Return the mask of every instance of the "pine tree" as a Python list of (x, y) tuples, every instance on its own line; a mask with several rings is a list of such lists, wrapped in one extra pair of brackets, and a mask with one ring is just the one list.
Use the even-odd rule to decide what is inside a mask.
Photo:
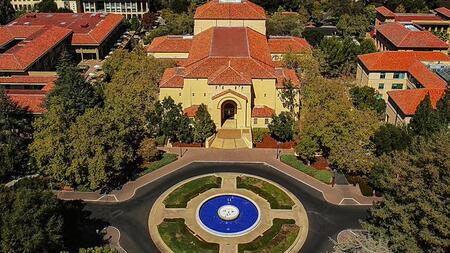
[(444, 94), (444, 96), (438, 101), (437, 106), (437, 111), (439, 118), (441, 125), (442, 123), (443, 128), (448, 127), (450, 123), (450, 90), (448, 87)]
[(194, 127), (194, 141), (199, 143), (203, 143), (206, 139), (214, 134), (216, 130), (216, 127), (214, 122), (211, 117), (211, 116), (207, 110), (207, 109), (206, 105), (202, 104), (201, 104), (198, 109), (195, 115), (193, 123)]
[(0, 89), (0, 182), (11, 179), (12, 177), (21, 176), (29, 172), (29, 167), (28, 146), (32, 139), (32, 115), (28, 112), (26, 108), (21, 108), (16, 104)]
[(418, 135), (425, 136), (429, 136), (437, 131), (442, 127), (439, 121), (439, 117), (437, 112), (433, 109), (429, 93), (428, 93), (418, 106), (415, 114), (412, 118), (410, 122), (409, 127), (413, 134)]

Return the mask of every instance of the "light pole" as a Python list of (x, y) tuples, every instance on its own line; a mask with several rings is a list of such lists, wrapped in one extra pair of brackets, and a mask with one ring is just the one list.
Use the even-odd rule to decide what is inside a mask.
[(279, 146), (280, 142), (278, 140), (277, 142), (277, 149), (276, 153), (277, 151), (276, 155), (276, 159), (278, 160), (280, 155), (279, 154)]
[(183, 156), (183, 150), (181, 144), (179, 145), (180, 153), (180, 158), (184, 157)]

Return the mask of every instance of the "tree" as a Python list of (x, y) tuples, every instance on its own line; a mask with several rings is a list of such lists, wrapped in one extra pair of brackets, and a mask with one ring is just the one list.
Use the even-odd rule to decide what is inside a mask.
[(140, 27), (140, 23), (138, 18), (134, 16), (133, 16), (130, 21), (130, 27), (132, 31), (138, 31), (138, 30)]
[(411, 141), (411, 138), (406, 129), (395, 126), (391, 124), (387, 124), (380, 127), (375, 133), (372, 139), (375, 146), (375, 152), (378, 157), (384, 154), (388, 154), (394, 151), (406, 149), (409, 145)]
[(380, 117), (384, 114), (386, 109), (386, 105), (385, 101), (381, 98), (374, 88), (367, 86), (361, 87), (357, 86), (350, 89), (350, 93), (352, 100), (353, 104), (356, 108), (360, 110), (364, 110), (369, 109), (375, 111)]
[(58, 8), (57, 5), (54, 0), (43, 0), (35, 5), (34, 7), (36, 11), (44, 13), (50, 13), (57, 12)]
[(272, 118), (272, 121), (268, 124), (269, 131), (272, 137), (276, 140), (280, 142), (285, 142), (290, 141), (293, 139), (294, 131), (293, 127), (294, 125), (294, 120), (292, 116), (289, 112), (281, 112), (278, 116), (274, 115)]
[(363, 38), (368, 31), (371, 24), (367, 18), (366, 16), (359, 14), (361, 15), (353, 15), (345, 14), (340, 17), (340, 18), (336, 26), (342, 33), (344, 37), (349, 36), (357, 38)]
[(166, 9), (161, 11), (161, 16), (165, 23), (153, 30), (149, 31), (147, 35), (144, 39), (144, 41), (146, 44), (150, 43), (156, 37), (168, 35), (187, 35), (193, 33), (194, 21), (192, 12), (188, 14), (184, 13), (178, 14), (170, 10)]
[(157, 144), (155, 140), (153, 139), (145, 138), (141, 143), (138, 152), (139, 156), (142, 157), (143, 161), (147, 164), (156, 160), (157, 160), (160, 155), (161, 152), (157, 149)]
[(279, 94), (279, 97), (283, 105), (283, 107), (288, 109), (291, 114), (292, 117), (295, 117), (296, 110), (299, 106), (299, 89), (295, 87), (293, 85), (291, 80), (285, 80), (283, 85), (285, 85)]
[(317, 141), (313, 140), (311, 136), (300, 136), (298, 145), (295, 148), (296, 152), (301, 159), (308, 162), (309, 165), (310, 161), (314, 159), (317, 153), (320, 149), (319, 145)]
[(389, 248), (385, 239), (378, 240), (373, 238), (370, 234), (365, 235), (361, 233), (356, 233), (350, 236), (349, 236), (342, 240), (342, 242), (337, 242), (333, 241), (334, 245), (333, 249), (333, 253), (393, 253)]
[(312, 158), (313, 151), (320, 151), (323, 155), (327, 157), (332, 165), (346, 172), (351, 173), (365, 174), (369, 172), (374, 161), (373, 153), (373, 146), (370, 140), (371, 137), (379, 125), (376, 115), (371, 111), (354, 109), (348, 97), (346, 86), (349, 85), (338, 80), (330, 80), (319, 78), (317, 80), (310, 82), (303, 92), (303, 99), (298, 128), (298, 136), (297, 141), (298, 145), (296, 149), (301, 157), (308, 159)]
[(443, 96), (437, 103), (437, 111), (439, 119), (441, 124), (444, 128), (450, 124), (450, 89), (448, 88), (447, 88)]
[(81, 249), (80, 248), (79, 253), (119, 253), (119, 251), (115, 249), (113, 249), (109, 247), (95, 247), (93, 248)]
[(446, 42), (449, 40), (449, 35), (447, 31), (433, 31), (432, 33), (437, 37), (443, 41)]
[(206, 106), (207, 105), (201, 104), (198, 109), (196, 113), (193, 121), (194, 133), (194, 141), (198, 143), (204, 143), (207, 138), (213, 135), (216, 131), (216, 126), (209, 113)]
[(165, 97), (162, 102), (157, 102), (156, 106), (155, 111), (148, 116), (148, 123), (151, 128), (155, 128), (159, 135), (163, 135), (169, 138), (173, 142), (179, 141), (183, 142), (188, 143), (192, 141), (192, 128), (190, 125), (190, 120), (183, 112), (181, 104), (175, 104), (174, 100), (170, 97)]
[(15, 18), (15, 12), (13, 7), (9, 0), (0, 0), (0, 25), (3, 25), (8, 23)]
[(35, 161), (38, 169), (46, 175), (50, 175), (55, 181), (68, 183), (73, 181), (72, 175), (65, 173), (70, 164), (70, 140), (68, 137), (68, 130), (75, 121), (77, 117), (81, 115), (89, 108), (99, 105), (99, 98), (94, 89), (90, 84), (86, 83), (76, 68), (71, 62), (67, 54), (63, 54), (57, 69), (58, 79), (56, 80), (54, 89), (47, 95), (45, 105), (48, 111), (43, 116), (36, 119), (33, 124), (35, 129), (33, 142), (30, 146), (31, 154)]
[(442, 126), (440, 123), (438, 113), (433, 108), (429, 94), (428, 93), (421, 102), (417, 108), (415, 114), (412, 118), (410, 122), (409, 127), (412, 133), (416, 135), (429, 136), (434, 133), (438, 131)]
[(55, 195), (50, 191), (46, 190), (43, 186), (35, 183), (19, 182), (10, 189), (0, 185), (0, 209), (2, 214), (0, 217), (0, 230), (1, 252), (22, 252), (26, 253), (43, 252), (58, 252), (63, 249), (63, 235), (62, 231), (63, 223), (63, 218), (60, 213), (60, 207)]
[(401, 151), (388, 156), (384, 156), (375, 167), (371, 176), (371, 182), (383, 195), (383, 200), (377, 203), (370, 209), (368, 218), (362, 225), (377, 238), (386, 238), (391, 249), (395, 252), (432, 252), (441, 253), (448, 252), (449, 243), (448, 238), (448, 233), (450, 226), (448, 204), (448, 187), (450, 183), (450, 165), (449, 161), (450, 145), (450, 132), (446, 130), (433, 135), (428, 139), (421, 137), (416, 138), (409, 150)]
[(28, 146), (31, 143), (33, 130), (32, 125), (32, 115), (26, 108), (22, 108), (15, 103), (0, 89), (0, 182), (4, 182), (18, 176), (22, 176), (30, 172)]
[(267, 34), (269, 35), (286, 36), (284, 35), (300, 36), (304, 30), (305, 24), (308, 18), (298, 13), (288, 13), (288, 14), (280, 12), (276, 12), (268, 18), (267, 23)]

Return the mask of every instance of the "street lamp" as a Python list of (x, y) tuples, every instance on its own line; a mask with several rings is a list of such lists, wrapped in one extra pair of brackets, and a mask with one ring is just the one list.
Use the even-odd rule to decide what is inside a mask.
[(279, 147), (280, 143), (281, 142), (277, 141), (277, 149), (276, 153), (277, 151), (276, 155), (276, 159), (278, 160), (280, 155), (279, 154)]

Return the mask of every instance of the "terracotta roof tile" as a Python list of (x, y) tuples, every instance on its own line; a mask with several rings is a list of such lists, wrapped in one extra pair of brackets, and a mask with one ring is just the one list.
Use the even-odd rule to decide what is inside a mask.
[(450, 10), (448, 8), (444, 7), (439, 7), (441, 8), (436, 8), (435, 11), (436, 12), (447, 18), (450, 18)]
[(388, 92), (389, 97), (399, 108), (406, 116), (413, 116), (415, 113), (419, 104), (421, 103), (427, 94), (429, 94), (432, 105), (435, 110), (436, 108), (436, 104), (442, 97), (445, 92), (445, 89), (410, 89), (406, 90), (393, 91)]
[(46, 110), (43, 106), (43, 104), (45, 100), (46, 92), (41, 91), (19, 90), (7, 90), (6, 93), (11, 99), (13, 101), (19, 105), (20, 106), (26, 108), (30, 111), (35, 114), (41, 114), (45, 112), (46, 112)]
[(401, 51), (387, 51), (383, 52), (367, 54), (358, 56), (359, 61), (371, 72), (381, 72), (385, 71), (400, 72), (407, 72), (409, 73), (426, 88), (438, 88), (445, 87), (446, 82), (437, 75), (428, 69), (422, 62), (436, 62), (443, 61), (447, 62), (450, 61), (450, 57), (444, 53), (438, 52), (427, 52), (411, 51), (407, 52)]
[(407, 14), (401, 13), (396, 13), (395, 20), (395, 21), (400, 22), (404, 22), (423, 21), (442, 21), (442, 18), (433, 14), (413, 14), (405, 13)]
[(268, 41), (269, 46), (271, 54), (272, 53), (290, 53), (288, 52), (299, 53), (309, 51), (311, 50), (311, 46), (309, 44), (305, 39), (297, 37), (289, 36), (285, 36), (281, 37), (270, 37)]
[(261, 7), (247, 0), (243, 0), (239, 3), (222, 3), (218, 0), (211, 0), (205, 4), (198, 7), (194, 16), (195, 19), (207, 19), (230, 20), (266, 20), (265, 10)]
[(290, 80), (295, 88), (300, 88), (300, 81), (297, 75), (294, 70), (289, 69), (285, 68), (278, 68), (277, 71), (277, 80), (276, 87), (277, 89), (281, 89), (284, 88), (284, 84), (285, 80)]
[(252, 110), (251, 118), (268, 118), (272, 117), (275, 113), (275, 110), (269, 107), (265, 106), (261, 107), (254, 107)]
[(8, 26), (0, 27), (1, 40), (4, 42), (16, 39), (21, 39), (22, 41), (0, 54), (0, 70), (7, 71), (25, 71), (36, 61), (66, 38), (72, 34), (72, 31), (68, 29), (55, 26), (35, 26), (29, 29), (22, 26)]
[(152, 43), (145, 48), (146, 52), (155, 53), (187, 53), (190, 51), (192, 44), (193, 37), (191, 36), (165, 36), (161, 37), (158, 37), (153, 40)]
[(387, 18), (393, 18), (395, 17), (395, 13), (390, 10), (387, 8), (383, 6), (381, 6), (376, 8), (376, 11), (382, 15)]
[(164, 72), (159, 84), (160, 88), (183, 88), (184, 82), (184, 68), (176, 67), (174, 68), (167, 68)]
[(398, 48), (415, 48), (440, 49), (447, 50), (449, 45), (428, 31), (413, 31), (405, 27), (401, 24), (396, 22), (391, 22), (376, 26), (376, 32), (382, 34), (386, 38)]
[(200, 105), (193, 105), (189, 107), (188, 107), (183, 110), (184, 114), (188, 116), (189, 117), (195, 117), (196, 112), (197, 113), (199, 106)]
[(69, 29), (73, 31), (72, 44), (75, 45), (100, 45), (109, 35), (114, 29), (120, 25), (124, 18), (122, 15), (116, 14), (105, 14), (97, 13), (99, 14), (83, 13), (26, 13), (7, 25), (11, 25), (53, 25)]

